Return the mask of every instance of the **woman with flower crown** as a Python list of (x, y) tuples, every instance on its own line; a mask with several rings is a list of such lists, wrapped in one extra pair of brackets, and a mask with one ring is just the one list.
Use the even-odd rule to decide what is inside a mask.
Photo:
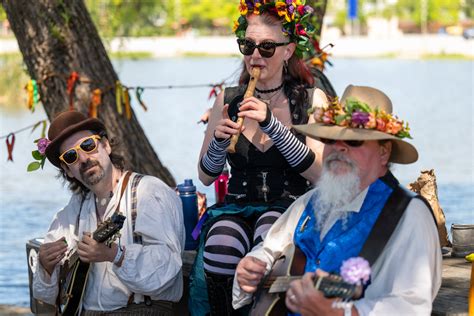
[[(315, 28), (309, 23), (309, 17), (313, 10), (301, 0), (273, 1), (241, 1), (239, 8), (241, 14), (234, 27), (240, 52), (245, 56), (238, 86), (226, 89), (218, 96), (211, 112), (208, 126), (200, 155), (199, 176), (204, 185), (211, 185), (222, 171), (227, 160), (231, 168), (231, 176), (225, 202), (211, 207), (208, 211), (208, 218), (201, 232), (201, 241), (191, 277), (190, 304), (189, 309), (193, 315), (204, 315), (210, 311), (211, 315), (230, 315), (236, 313), (231, 306), (232, 299), (231, 291), (235, 269), (239, 261), (253, 248), (260, 246), (269, 228), (296, 198), (307, 191), (320, 174), (320, 153), (323, 145), (314, 139), (308, 139), (292, 130), (292, 125), (309, 123), (307, 111), (314, 105), (322, 105), (327, 102), (324, 92), (318, 89), (310, 89), (314, 84), (314, 78), (302, 59), (303, 55), (315, 53), (310, 39)], [(260, 68), (260, 77), (257, 81), (254, 96), (242, 99), (254, 67)], [(239, 133), (239, 125), (235, 122), (238, 117), (245, 118), (240, 136), (236, 145), (236, 152), (231, 154), (226, 152), (231, 136)]]

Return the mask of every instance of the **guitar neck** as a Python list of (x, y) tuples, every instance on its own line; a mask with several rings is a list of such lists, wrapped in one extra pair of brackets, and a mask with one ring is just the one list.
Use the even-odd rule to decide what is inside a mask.
[(282, 276), (272, 279), (268, 279), (264, 286), (265, 287), (269, 287), (269, 293), (278, 293), (285, 292), (289, 289), (289, 285), (292, 281), (297, 280), (302, 278), (302, 276)]
[[(360, 286), (354, 285), (343, 281), (340, 276), (332, 275), (327, 276), (323, 277), (314, 276), (314, 285), (316, 289), (322, 291), (326, 297), (338, 297), (347, 299), (360, 297), (362, 290)], [(277, 277), (273, 280), (267, 280), (266, 284), (270, 284), (269, 293), (277, 293), (286, 292), (289, 288), (290, 283), (295, 280), (301, 279), (303, 276), (280, 276), (282, 277)]]

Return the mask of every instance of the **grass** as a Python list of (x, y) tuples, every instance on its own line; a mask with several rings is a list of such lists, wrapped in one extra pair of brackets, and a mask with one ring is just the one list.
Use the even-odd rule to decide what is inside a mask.
[(127, 59), (136, 60), (145, 59), (149, 59), (153, 58), (153, 54), (150, 52), (140, 51), (136, 51), (138, 52), (108, 52), (109, 57), (112, 59)]
[(20, 53), (10, 53), (6, 54), (0, 54), (0, 104), (4, 107), (12, 110), (17, 108), (26, 107), (26, 94), (24, 87), (29, 79), (29, 77), (26, 72), (23, 64), (23, 60)]
[(426, 54), (422, 55), (422, 59), (433, 60), (474, 60), (474, 56), (469, 56), (461, 54), (449, 54), (442, 52), (444, 53), (434, 54)]
[(22, 56), (20, 52), (0, 52), (0, 61), (4, 59), (19, 58), (23, 57)]

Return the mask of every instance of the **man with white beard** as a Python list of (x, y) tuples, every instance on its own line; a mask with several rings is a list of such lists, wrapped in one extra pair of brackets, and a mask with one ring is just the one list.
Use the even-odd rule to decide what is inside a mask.
[[(237, 309), (251, 302), (256, 291), (261, 291), (261, 282), (288, 246), (292, 245), (306, 257), (303, 277), (291, 283), (285, 297), (286, 308), (291, 312), (306, 315), (430, 315), (433, 301), (441, 284), (441, 255), (437, 232), (431, 211), (427, 203), (402, 188), (389, 169), (391, 163), (409, 164), (418, 160), (418, 153), (414, 146), (403, 140), (406, 136), (410, 138), (409, 127), (392, 114), (392, 103), (384, 93), (374, 88), (349, 85), (346, 89), (340, 102), (334, 102), (327, 106), (314, 109), (315, 123), (293, 127), (298, 131), (324, 143), (322, 172), (315, 188), (294, 202), (290, 207), (273, 225), (265, 239), (262, 247), (249, 253), (238, 265), (233, 290), (233, 307)], [(341, 304), (339, 299), (325, 297), (323, 293), (315, 288), (315, 276), (325, 276), (327, 272), (341, 274), (345, 282), (364, 285), (362, 297), (354, 302)], [(254, 309), (261, 297), (258, 293), (254, 299)], [(353, 272), (363, 272), (355, 277)]]

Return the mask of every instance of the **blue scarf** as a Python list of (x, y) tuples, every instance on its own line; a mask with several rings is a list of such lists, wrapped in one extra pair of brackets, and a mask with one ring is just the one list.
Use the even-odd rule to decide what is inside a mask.
[[(316, 225), (315, 211), (313, 207), (314, 199), (317, 201), (317, 195), (310, 200), (301, 216), (295, 231), (294, 238), (294, 242), (305, 254), (307, 259), (305, 268), (305, 272), (315, 272), (318, 268), (328, 272), (338, 274), (343, 261), (358, 256), (371, 230), (393, 190), (381, 180), (379, 179), (370, 185), (366, 196), (359, 212), (351, 212), (344, 226), (341, 220), (337, 221), (326, 234), (322, 241), (320, 239), (321, 232)], [(300, 315), (298, 314), (289, 313), (289, 315)]]
[[(379, 179), (370, 186), (359, 213), (351, 211), (344, 226), (342, 220), (338, 220), (324, 237), (322, 241), (320, 239), (321, 232), (317, 229), (313, 206), (313, 200), (308, 203), (300, 219), (295, 231), (294, 238), (295, 244), (303, 251), (307, 258), (305, 272), (313, 272), (318, 268), (325, 271), (338, 274), (342, 262), (352, 257), (358, 256), (375, 222), (393, 190), (381, 180)], [(313, 198), (317, 200), (317, 196)]]

